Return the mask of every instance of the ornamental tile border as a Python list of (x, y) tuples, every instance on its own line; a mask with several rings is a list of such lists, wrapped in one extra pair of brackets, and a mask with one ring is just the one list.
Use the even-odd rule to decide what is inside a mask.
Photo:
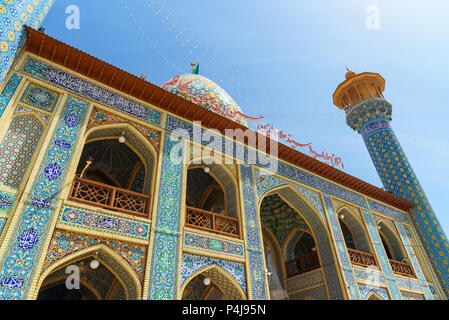
[(369, 210), (362, 209), (362, 213), (364, 217), (365, 223), (375, 251), (378, 259), (377, 259), (383, 272), (390, 291), (392, 300), (401, 300), (402, 298), (398, 287), (395, 281), (395, 275), (394, 275), (383, 245), (376, 225), (373, 217)]
[(420, 283), (425, 296), (427, 300), (434, 300), (433, 295), (426, 280), (415, 253), (413, 248), (406, 234), (406, 231), (401, 223), (395, 223), (402, 241), (407, 252), (407, 254), (412, 265), (416, 275)]
[(382, 214), (395, 220), (398, 220), (409, 224), (409, 220), (406, 214), (376, 201), (369, 199), (368, 200), (369, 206), (371, 210), (375, 211)]
[(1, 235), (6, 224), (7, 220), (6, 218), (0, 218), (0, 235)]
[(377, 294), (384, 300), (390, 300), (390, 297), (386, 288), (379, 287), (367, 285), (367, 284), (358, 283), (360, 294), (362, 300), (367, 300), (368, 296), (373, 292)]
[(287, 279), (286, 284), (287, 291), (289, 294), (300, 290), (325, 284), (324, 280), (323, 269), (318, 269), (313, 271), (312, 271), (305, 274), (299, 275), (295, 277)]
[(422, 290), (422, 288), (419, 282), (410, 278), (396, 277), (396, 281), (398, 285), (401, 289), (404, 289), (413, 291), (417, 291), (421, 292)]
[(245, 295), (247, 292), (246, 275), (245, 268), (245, 264), (241, 262), (237, 262), (216, 258), (198, 255), (187, 253), (182, 253), (181, 270), (181, 287), (189, 277), (196, 272), (204, 268), (215, 264), (222, 268), (230, 274), (240, 285)]
[(409, 292), (401, 291), (402, 297), (403, 295), (404, 300), (425, 300), (424, 295), (420, 294), (414, 293)]
[(244, 245), (241, 243), (221, 239), (217, 237), (208, 236), (192, 232), (184, 231), (184, 242), (183, 244), (184, 248), (189, 248), (198, 249), (202, 251), (214, 253), (218, 253), (223, 255), (227, 255), (234, 256), (240, 258), (244, 258)]
[(324, 221), (326, 220), (325, 216), (324, 211), (319, 193), (303, 187), (297, 185), (281, 179), (277, 177), (270, 175), (261, 175), (259, 170), (255, 170), (255, 178), (258, 200), (262, 198), (264, 194), (277, 187), (284, 186), (291, 186), (307, 199), (309, 203), (313, 205), (315, 209), (319, 212)]
[[(181, 244), (180, 233), (183, 186), (183, 162), (176, 163), (172, 161), (171, 151), (176, 148), (178, 144), (183, 142), (175, 141), (171, 141), (169, 135), (164, 138), (164, 150), (162, 156), (161, 176), (158, 194), (157, 209), (155, 217), (153, 243), (150, 269), (149, 286), (149, 294), (148, 298), (152, 300), (173, 300), (177, 298), (178, 283), (179, 251)], [(184, 156), (184, 148), (180, 148), (180, 157)]]
[(4, 215), (6, 216), (10, 214), (10, 211), (12, 207), (15, 200), (15, 193), (6, 192), (4, 191), (0, 191), (0, 214)]
[[(80, 251), (87, 248), (102, 244), (108, 247), (121, 256), (134, 270), (137, 274), (141, 283), (142, 283), (145, 275), (145, 265), (147, 254), (147, 246), (118, 240), (109, 239), (101, 237), (63, 230), (56, 229), (51, 239), (47, 253), (41, 273), (41, 274), (59, 260), (69, 255)], [(115, 259), (109, 258), (110, 262)]]
[[(275, 173), (310, 187), (327, 193), (364, 208), (368, 208), (367, 202), (364, 196), (312, 174), (279, 160), (278, 163), (278, 169)], [(185, 138), (191, 139), (195, 142), (206, 146), (211, 141), (199, 141), (198, 138), (202, 136), (203, 129), (193, 125), (193, 124), (171, 115), (167, 115), (166, 124), (166, 130), (170, 132), (176, 131), (177, 134)], [(248, 160), (248, 146), (242, 146), (243, 154), (239, 152), (234, 142), (227, 138), (223, 138), (223, 143), (222, 150), (224, 150), (227, 155), (234, 157), (242, 161)], [(266, 166), (254, 160), (256, 166), (267, 170)], [(225, 148), (227, 144), (232, 145), (232, 149)], [(214, 134), (209, 132), (209, 136), (217, 136)], [(220, 141), (218, 136), (216, 141)]]
[(330, 196), (324, 193), (323, 196), (328, 215), (331, 233), (333, 234), (333, 238), (335, 242), (337, 253), (340, 258), (342, 272), (344, 276), (346, 282), (345, 283), (348, 287), (349, 295), (351, 300), (356, 300), (360, 299), (360, 295), (354, 275), (352, 271), (353, 269), (349, 257), (342, 233), (340, 229), (339, 224), (336, 213), (333, 207), (332, 200)]
[(45, 112), (52, 113), (60, 97), (60, 93), (37, 84), (30, 81), (20, 99), (20, 102), (28, 106), (30, 106)]
[(149, 240), (150, 224), (137, 221), (130, 218), (121, 217), (111, 214), (99, 212), (69, 206), (65, 206), (61, 208), (61, 213), (59, 217), (59, 222), (60, 224), (84, 228), (88, 230), (94, 230), (106, 232), (116, 235), (135, 238), (141, 240)]
[(4, 88), (3, 91), (0, 96), (0, 116), (2, 115), (6, 107), (10, 101), (12, 97), (16, 91), (23, 77), (14, 73), (11, 77), (9, 81)]
[(101, 125), (114, 124), (129, 124), (146, 138), (155, 149), (157, 155), (159, 154), (162, 135), (160, 131), (150, 128), (111, 112), (109, 112), (101, 108), (94, 107), (88, 122), (87, 130)]
[[(85, 119), (88, 103), (69, 96), (61, 113), (62, 115), (46, 154), (39, 172), (36, 176), (29, 197), (37, 201), (31, 201), (24, 206), (21, 211), (16, 213), (18, 217), (18, 222), (8, 245), (8, 249), (2, 260), (0, 272), (0, 299), (7, 300), (23, 299), (29, 289), (30, 281), (44, 243), (48, 236), (49, 230), (48, 226), (51, 224), (56, 213), (54, 207), (64, 178), (72, 157), (73, 147), (76, 144), (81, 126)], [(58, 140), (63, 140), (71, 144), (71, 149), (60, 148), (54, 143)]]
[[(432, 271), (431, 273), (432, 281), (434, 281), (434, 283), (429, 283), (428, 282), (431, 293), (435, 296), (434, 297), (439, 300), (443, 296), (444, 298), (444, 294), (439, 288), (437, 293), (437, 288), (435, 287), (435, 283), (438, 283), (438, 280), (435, 275), (434, 276)], [(406, 235), (409, 239), (409, 242), (412, 238), (414, 242), (416, 239), (420, 239), (419, 238), (415, 230), (409, 225), (404, 225)], [(429, 261), (428, 262), (427, 258), (425, 262), (427, 267), (428, 268), (432, 270), (433, 269)], [(425, 252), (424, 248), (422, 248), (423, 252)]]
[(50, 82), (71, 91), (97, 101), (102, 104), (108, 105), (133, 116), (141, 119), (153, 125), (160, 126), (161, 122), (161, 113), (150, 107), (143, 105), (96, 85), (70, 74), (29, 57), (27, 58), (21, 71), (28, 74)]
[(247, 253), (250, 273), (249, 278), (251, 286), (252, 299), (257, 300), (266, 300), (270, 298), (266, 291), (267, 285), (264, 270), (263, 244), (260, 235), (261, 226), (259, 220), (255, 190), (253, 182), (254, 178), (252, 167), (250, 166), (240, 165), (241, 175), (241, 182), (243, 198), (243, 205), (246, 224)]
[(363, 269), (356, 267), (353, 268), (353, 269), (355, 276), (357, 280), (361, 280), (366, 282), (377, 283), (384, 285), (386, 285), (385, 277), (384, 277), (383, 273), (379, 270), (375, 270), (368, 268)]

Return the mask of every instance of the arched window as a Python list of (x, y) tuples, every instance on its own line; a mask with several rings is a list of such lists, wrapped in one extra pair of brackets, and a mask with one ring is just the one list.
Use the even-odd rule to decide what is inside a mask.
[(239, 223), (235, 183), (230, 174), (222, 165), (214, 164), (206, 165), (203, 163), (199, 164), (192, 164), (188, 167), (186, 187), (186, 203), (187, 207), (186, 224), (189, 226), (224, 235), (236, 237), (240, 237), (240, 227)]
[[(85, 146), (77, 168), (77, 175), (83, 174), (83, 178), (121, 188), (129, 190), (135, 180), (138, 169), (143, 168), (143, 176), (145, 176), (145, 168), (143, 163), (138, 154), (131, 149), (126, 143), (121, 143), (116, 139), (107, 139), (103, 140), (99, 140), (87, 143)], [(136, 187), (136, 192), (143, 193), (143, 185)], [(83, 171), (88, 161), (92, 162), (83, 173)]]
[(395, 233), (391, 228), (387, 226), (387, 224), (382, 221), (378, 223), (379, 235), (387, 255), (390, 260), (393, 260), (403, 262), (406, 256), (401, 247), (400, 241)]
[(354, 249), (356, 249), (354, 239), (351, 232), (347, 226), (344, 222), (340, 220), (340, 224), (342, 231), (343, 235), (347, 248)]
[(273, 244), (271, 238), (266, 234), (267, 230), (264, 230), (264, 249), (266, 264), (268, 285), (269, 287), (271, 300), (284, 300), (288, 298), (287, 291), (284, 289), (283, 278), (279, 269), (278, 271), (279, 265), (278, 264), (278, 259), (283, 259), (276, 255), (271, 247)]
[(390, 247), (387, 243), (383, 235), (380, 232), (379, 236), (380, 234), (381, 241), (386, 252), (388, 259), (393, 259), (393, 255), (391, 254)]
[(104, 130), (95, 131), (89, 135), (78, 164), (76, 174), (69, 199), (75, 201), (111, 210), (143, 217), (148, 217), (150, 210), (152, 179), (155, 163), (155, 157), (152, 151), (137, 138), (132, 132), (115, 128), (117, 132)]
[(321, 267), (318, 257), (316, 245), (315, 241), (313, 237), (310, 233), (303, 230), (293, 230), (290, 237), (286, 245), (286, 266), (289, 277), (308, 272)]
[(341, 229), (347, 248), (356, 250), (368, 253), (371, 253), (371, 251), (367, 236), (366, 237), (365, 229), (359, 219), (349, 210), (345, 208), (339, 211), (339, 221)]
[(303, 233), (303, 234), (298, 240), (294, 248), (294, 254), (295, 258), (298, 258), (305, 255), (310, 253), (315, 252), (316, 248), (315, 247), (315, 242), (312, 236), (308, 233)]
[(370, 244), (364, 228), (363, 224), (356, 215), (348, 209), (344, 208), (338, 212), (339, 223), (351, 262), (355, 265), (366, 267), (371, 266), (376, 266), (377, 264), (375, 257), (372, 253)]
[(413, 269), (408, 260), (407, 255), (401, 244), (399, 238), (393, 228), (383, 221), (380, 221), (377, 223), (378, 227), (379, 235), (390, 263), (393, 272), (400, 275), (408, 277), (416, 277)]

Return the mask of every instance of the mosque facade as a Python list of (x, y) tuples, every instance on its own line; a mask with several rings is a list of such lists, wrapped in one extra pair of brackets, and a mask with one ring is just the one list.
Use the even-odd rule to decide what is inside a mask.
[(385, 80), (378, 74), (349, 72), (334, 93), (334, 104), (345, 112), (349, 126), (361, 134), (384, 186), (380, 189), (272, 139), (266, 138), (248, 128), (248, 118), (234, 100), (216, 83), (198, 74), (179, 75), (160, 87), (130, 74), (32, 28), (24, 27), (21, 40), (0, 92), (0, 299), (153, 300), (441, 300), (448, 297), (448, 242), (434, 211), (391, 127), (392, 107), (383, 95)]

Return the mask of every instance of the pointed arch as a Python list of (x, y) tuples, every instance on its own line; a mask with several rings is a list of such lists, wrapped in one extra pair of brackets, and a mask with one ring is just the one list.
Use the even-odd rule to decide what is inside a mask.
[(263, 199), (270, 195), (276, 194), (302, 217), (316, 241), (316, 245), (319, 262), (323, 269), (325, 283), (327, 296), (331, 299), (344, 299), (344, 294), (342, 290), (342, 280), (337, 268), (336, 255), (332, 246), (332, 242), (329, 229), (327, 223), (314, 206), (297, 190), (289, 183), (265, 191), (258, 201), (258, 210), (259, 216)]
[(137, 274), (128, 263), (128, 262), (112, 249), (102, 243), (101, 244), (86, 248), (68, 255), (60, 259), (51, 265), (45, 270), (43, 271), (38, 280), (34, 293), (34, 298), (35, 300), (45, 279), (52, 273), (75, 262), (83, 259), (98, 253), (96, 257), (120, 282), (125, 290), (125, 293), (128, 300), (141, 300), (142, 288), (139, 278)]
[(191, 159), (186, 165), (185, 170), (188, 170), (198, 168), (202, 168), (206, 165), (210, 169), (208, 173), (218, 184), (221, 188), (223, 190), (226, 214), (231, 217), (240, 218), (240, 208), (238, 199), (238, 182), (235, 176), (229, 169), (226, 165), (222, 164), (222, 160), (215, 156), (208, 156), (206, 157), (199, 157)]
[[(355, 213), (348, 206), (342, 206), (337, 212), (338, 218), (342, 232), (344, 231), (345, 226), (349, 231), (354, 243), (353, 243), (356, 250), (371, 253), (373, 252), (373, 250), (367, 236), (368, 232), (365, 227), (359, 216)], [(341, 218), (343, 215), (343, 219)], [(341, 225), (344, 224), (344, 226)]]
[(384, 300), (380, 295), (373, 291), (371, 291), (368, 295), (366, 299), (367, 300)]
[(389, 258), (389, 259), (402, 262), (407, 256), (403, 246), (402, 247), (401, 241), (398, 235), (394, 229), (387, 223), (380, 219), (377, 223), (380, 228), (378, 231), (385, 249)]
[(13, 114), (11, 118), (11, 122), (16, 118), (24, 116), (31, 116), (35, 118), (40, 122), (43, 127), (45, 127), (47, 123), (42, 117), (42, 115), (35, 111), (33, 111), (29, 110), (31, 111), (26, 111), (15, 113)]
[(229, 294), (229, 290), (224, 289), (223, 286), (229, 289), (235, 289), (235, 291), (231, 294), (238, 299), (243, 300), (247, 299), (246, 295), (243, 289), (236, 279), (230, 274), (225, 270), (217, 264), (213, 263), (200, 269), (193, 273), (186, 279), (182, 285), (180, 290), (181, 296), (187, 286), (193, 279), (202, 274), (206, 274), (221, 290)]
[(268, 245), (269, 245), (272, 252), (275, 256), (275, 261), (278, 273), (279, 273), (285, 286), (286, 272), (285, 263), (282, 263), (285, 261), (285, 257), (283, 253), (283, 251), (276, 237), (268, 227), (266, 227), (262, 222), (262, 235), (265, 237), (263, 238), (268, 240)]
[(283, 253), (285, 258), (285, 261), (289, 261), (294, 259), (295, 258), (293, 252), (295, 246), (300, 239), (306, 234), (310, 236), (314, 241), (316, 246), (316, 240), (313, 234), (308, 230), (300, 228), (294, 228), (287, 237), (285, 241), (283, 249)]
[(117, 139), (123, 134), (126, 140), (125, 143), (140, 159), (144, 165), (146, 174), (145, 177), (143, 194), (153, 194), (154, 192), (155, 180), (158, 157), (157, 153), (154, 147), (145, 136), (131, 125), (127, 123), (115, 123), (113, 124), (108, 124), (91, 127), (85, 134), (83, 144), (84, 146), (89, 143), (102, 140)]
[[(65, 282), (67, 278), (67, 276), (59, 276), (59, 277), (52, 279), (49, 282), (45, 281), (43, 282), (41, 287), (38, 293), (40, 292), (59, 285)], [(95, 296), (97, 300), (102, 300), (100, 293), (85, 280), (81, 278), (80, 280), (79, 278), (79, 282)]]

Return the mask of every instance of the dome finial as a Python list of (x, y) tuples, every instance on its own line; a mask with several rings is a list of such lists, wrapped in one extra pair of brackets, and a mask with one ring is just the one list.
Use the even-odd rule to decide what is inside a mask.
[(192, 62), (191, 64), (192, 70), (192, 74), (198, 74), (199, 72), (199, 63)]
[(345, 75), (346, 79), (348, 79), (356, 75), (356, 73), (352, 70), (350, 69), (346, 66), (345, 65), (347, 72)]

